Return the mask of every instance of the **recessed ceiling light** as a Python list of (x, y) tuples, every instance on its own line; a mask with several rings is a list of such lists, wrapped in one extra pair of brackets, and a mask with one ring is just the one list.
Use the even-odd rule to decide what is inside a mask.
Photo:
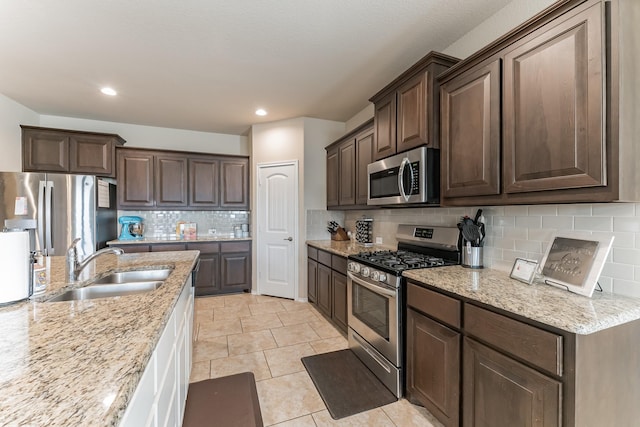
[(263, 116), (267, 115), (267, 111), (263, 109), (259, 109), (255, 111), (255, 114), (259, 116)]
[(102, 93), (106, 95), (113, 96), (117, 95), (117, 93), (113, 88), (107, 87), (103, 87), (101, 90)]

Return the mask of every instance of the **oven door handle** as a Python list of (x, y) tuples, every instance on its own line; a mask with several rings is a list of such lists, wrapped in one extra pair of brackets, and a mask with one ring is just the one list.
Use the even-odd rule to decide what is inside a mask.
[(348, 277), (354, 282), (368, 289), (373, 292), (387, 296), (394, 299), (397, 295), (397, 291), (392, 291), (380, 286), (373, 285), (363, 280), (356, 277), (350, 272), (348, 272)]

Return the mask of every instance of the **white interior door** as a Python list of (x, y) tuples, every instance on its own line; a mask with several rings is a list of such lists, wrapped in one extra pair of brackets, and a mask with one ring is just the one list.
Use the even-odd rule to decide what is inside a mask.
[(298, 187), (297, 162), (258, 165), (258, 192), (257, 196), (258, 248), (257, 269), (258, 293), (263, 294), (293, 299), (297, 298), (297, 280), (298, 214)]

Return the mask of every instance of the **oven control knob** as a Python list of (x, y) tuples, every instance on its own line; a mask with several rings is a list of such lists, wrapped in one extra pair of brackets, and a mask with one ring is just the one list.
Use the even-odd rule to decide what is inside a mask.
[(381, 282), (386, 282), (387, 278), (387, 275), (384, 273), (380, 273), (379, 276), (378, 280)]
[(374, 271), (371, 275), (371, 276), (374, 281), (378, 281), (379, 279), (380, 273), (378, 271)]
[(360, 264), (354, 262), (350, 262), (352, 263), (349, 263), (349, 271), (356, 273), (359, 273), (361, 268)]
[(370, 271), (369, 267), (363, 267), (361, 271), (362, 276), (367, 277), (369, 277)]

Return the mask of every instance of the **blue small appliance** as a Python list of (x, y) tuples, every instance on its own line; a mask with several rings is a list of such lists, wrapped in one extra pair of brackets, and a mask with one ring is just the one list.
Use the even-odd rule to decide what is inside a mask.
[(122, 216), (117, 220), (121, 225), (121, 230), (119, 238), (121, 240), (135, 240), (143, 238), (143, 218), (136, 216)]

